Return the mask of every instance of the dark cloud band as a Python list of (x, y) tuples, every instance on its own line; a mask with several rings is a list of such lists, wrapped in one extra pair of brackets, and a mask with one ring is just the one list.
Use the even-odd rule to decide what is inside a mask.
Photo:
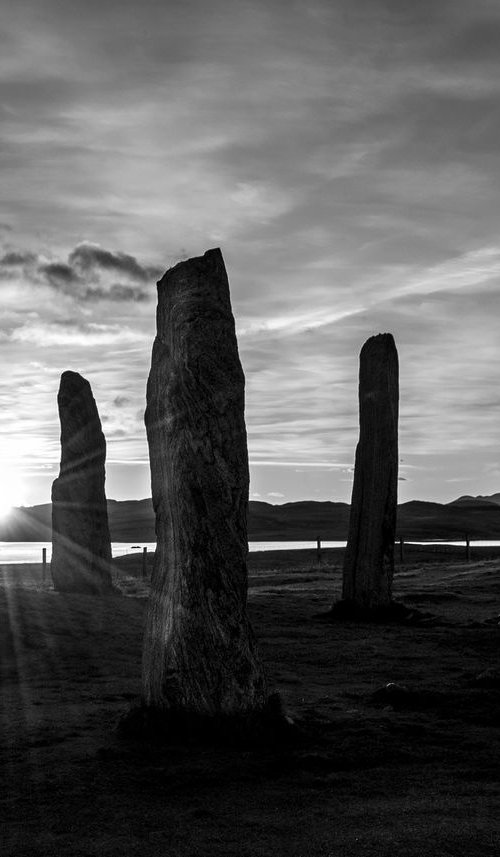
[[(24, 281), (30, 285), (42, 284), (48, 286), (56, 292), (73, 298), (80, 303), (107, 301), (127, 303), (145, 302), (155, 297), (154, 284), (163, 271), (153, 266), (143, 266), (131, 255), (113, 252), (95, 245), (79, 244), (68, 256), (67, 261), (45, 261), (41, 256), (29, 251), (8, 251), (0, 259), (0, 279), (6, 280), (13, 276), (19, 277), (20, 273)], [(120, 281), (109, 281), (112, 276), (120, 277)]]
[(89, 243), (82, 243), (71, 252), (68, 258), (69, 265), (81, 274), (98, 271), (112, 271), (127, 276), (136, 281), (146, 283), (160, 276), (162, 272), (158, 269), (150, 266), (143, 267), (133, 256), (119, 252), (113, 252)]

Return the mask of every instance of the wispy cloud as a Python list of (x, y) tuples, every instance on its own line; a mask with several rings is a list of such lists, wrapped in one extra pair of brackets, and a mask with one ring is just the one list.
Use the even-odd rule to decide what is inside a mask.
[(83, 324), (63, 323), (47, 324), (32, 322), (15, 329), (6, 339), (19, 343), (33, 344), (42, 348), (50, 348), (54, 346), (71, 346), (76, 349), (80, 347), (88, 348), (108, 346), (119, 344), (143, 342), (145, 338), (139, 333), (123, 326), (93, 323)]

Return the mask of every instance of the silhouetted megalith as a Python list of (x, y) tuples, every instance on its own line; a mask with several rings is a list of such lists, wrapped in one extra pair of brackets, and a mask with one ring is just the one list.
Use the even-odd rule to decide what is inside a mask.
[(158, 284), (157, 330), (148, 382), (145, 420), (149, 444), (153, 503), (155, 509), (157, 542), (143, 655), (143, 701), (146, 707), (177, 717), (212, 718), (253, 714), (266, 706), (266, 684), (247, 614), (247, 512), (249, 479), (244, 404), (244, 377), (239, 358), (226, 271), (220, 249), (211, 249), (202, 256), (181, 262), (167, 272)]
[(52, 484), (52, 551), (51, 572), (55, 588), (60, 591), (99, 594), (112, 592), (111, 567), (111, 548), (105, 492), (105, 464), (106, 446), (96, 405), (89, 382), (76, 372), (67, 371), (62, 374), (58, 396), (58, 404), (61, 427), (61, 459), (59, 476)]
[(344, 561), (342, 600), (360, 610), (383, 608), (391, 603), (394, 566), (394, 543), (396, 526), (398, 465), (398, 406), (399, 402), (398, 355), (392, 335), (386, 333), (371, 337), (365, 343), (360, 354), (359, 391), (360, 431), (356, 454), (348, 539)]

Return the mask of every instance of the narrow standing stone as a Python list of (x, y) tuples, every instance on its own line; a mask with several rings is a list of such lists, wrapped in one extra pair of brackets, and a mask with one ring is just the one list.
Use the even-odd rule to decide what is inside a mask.
[(212, 249), (200, 257), (176, 264), (158, 283), (157, 331), (147, 389), (146, 427), (148, 436), (157, 540), (143, 658), (143, 696), (146, 706), (172, 714), (211, 718), (221, 715), (244, 715), (261, 710), (266, 704), (265, 680), (247, 614), (247, 512), (249, 481), (246, 430), (244, 418), (244, 377), (239, 358), (226, 271), (220, 249)]
[(51, 572), (55, 588), (60, 591), (97, 594), (112, 592), (111, 567), (111, 548), (105, 492), (105, 462), (106, 446), (96, 405), (89, 382), (76, 372), (67, 371), (62, 374), (58, 396), (58, 403), (61, 426), (61, 457), (60, 472), (52, 487), (52, 551)]
[(342, 599), (357, 608), (370, 610), (390, 605), (392, 596), (392, 582), (394, 570), (394, 545), (397, 509), (398, 452), (398, 355), (392, 335), (386, 333), (371, 337), (365, 342), (360, 355), (359, 389), (360, 433), (356, 452), (354, 482), (352, 494), (349, 530), (344, 562)]

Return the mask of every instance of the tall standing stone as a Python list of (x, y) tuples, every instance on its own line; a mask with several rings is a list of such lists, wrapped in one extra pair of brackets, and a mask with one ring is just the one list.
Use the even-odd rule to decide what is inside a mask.
[(111, 548), (105, 492), (105, 464), (106, 446), (96, 405), (89, 382), (76, 372), (67, 371), (62, 374), (58, 396), (58, 404), (61, 427), (61, 455), (60, 472), (52, 487), (52, 551), (51, 572), (55, 588), (59, 591), (98, 594), (112, 592), (111, 569)]
[(260, 711), (266, 704), (265, 680), (247, 614), (247, 514), (249, 479), (244, 404), (244, 377), (239, 358), (226, 271), (220, 249), (212, 249), (200, 257), (181, 262), (167, 272), (158, 284), (157, 330), (147, 388), (146, 428), (148, 437), (157, 541), (143, 655), (143, 699), (146, 706), (174, 716), (217, 719), (219, 715), (240, 716)]
[(398, 408), (399, 402), (398, 355), (392, 335), (386, 333), (371, 337), (364, 344), (360, 356), (359, 391), (360, 431), (356, 454), (348, 539), (345, 555), (343, 577), (343, 600), (358, 609), (369, 610), (386, 607), (391, 603), (394, 566), (394, 543), (396, 526), (398, 465)]

